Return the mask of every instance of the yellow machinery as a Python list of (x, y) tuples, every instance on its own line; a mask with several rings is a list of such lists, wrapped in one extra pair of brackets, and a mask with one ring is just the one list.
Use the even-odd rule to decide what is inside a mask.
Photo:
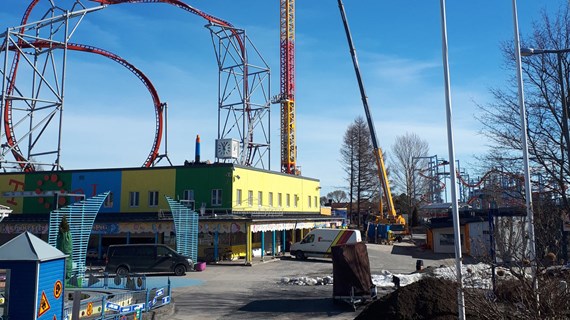
[(382, 150), (378, 145), (375, 128), (374, 125), (368, 104), (368, 101), (361, 76), (357, 58), (346, 16), (342, 0), (338, 0), (339, 7), (344, 26), (353, 63), (360, 91), (373, 146), (376, 162), (378, 174), (383, 192), (383, 197), (386, 202), (386, 214), (384, 214), (382, 201), (380, 201), (380, 207), (379, 211), (380, 215), (376, 220), (376, 224), (394, 224), (405, 225), (406, 223), (405, 219), (400, 215), (396, 214), (394, 206), (389, 183), (383, 158)]

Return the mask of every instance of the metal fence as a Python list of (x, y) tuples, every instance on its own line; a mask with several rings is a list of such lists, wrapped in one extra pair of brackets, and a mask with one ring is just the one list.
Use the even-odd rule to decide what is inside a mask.
[(73, 291), (70, 300), (65, 303), (63, 320), (71, 319), (73, 308), (73, 297), (81, 298), (79, 305), (79, 319), (86, 317), (90, 319), (118, 319), (137, 313), (144, 313), (166, 305), (170, 304), (171, 300), (171, 285), (169, 279), (166, 285), (155, 288), (146, 288), (146, 276), (133, 274), (121, 277), (117, 276), (110, 277), (106, 274), (93, 275), (91, 274), (86, 277), (89, 286)]

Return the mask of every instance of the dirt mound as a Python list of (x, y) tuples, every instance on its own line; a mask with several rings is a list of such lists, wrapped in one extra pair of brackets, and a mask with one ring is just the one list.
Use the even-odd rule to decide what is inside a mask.
[(354, 320), (377, 319), (436, 319), (440, 320), (453, 319), (457, 319), (458, 315), (457, 308), (457, 289), (456, 284), (450, 281), (436, 278), (426, 277), (426, 278), (399, 289), (390, 294), (379, 299), (368, 305)]

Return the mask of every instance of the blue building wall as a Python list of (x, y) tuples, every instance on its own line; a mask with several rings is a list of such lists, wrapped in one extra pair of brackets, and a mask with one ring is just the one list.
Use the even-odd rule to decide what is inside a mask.
[(114, 171), (86, 171), (76, 172), (72, 174), (72, 193), (84, 193), (87, 198), (94, 196), (107, 191), (111, 191), (113, 200), (112, 205), (108, 206), (103, 205), (98, 213), (113, 212), (120, 212), (120, 207), (121, 182), (122, 170), (116, 170)]

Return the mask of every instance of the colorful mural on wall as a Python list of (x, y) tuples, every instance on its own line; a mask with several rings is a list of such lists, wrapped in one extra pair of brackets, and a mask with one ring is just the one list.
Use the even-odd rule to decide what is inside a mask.
[[(206, 207), (207, 212), (251, 211), (308, 212), (319, 213), (321, 205), (317, 202), (320, 197), (318, 180), (227, 164), (215, 164), (173, 167), (104, 169), (27, 173), (0, 173), (0, 204), (10, 207), (14, 214), (43, 214), (84, 199), (80, 194), (87, 198), (103, 192), (110, 191), (109, 196), (102, 207), (100, 213), (163, 212), (170, 211), (165, 196), (178, 200), (184, 199), (185, 195), (192, 194), (196, 211)], [(246, 200), (250, 192), (255, 199), (251, 204)], [(238, 190), (241, 194), (242, 202), (236, 201)], [(282, 195), (283, 201), (280, 206), (278, 200)], [(133, 193), (136, 194), (136, 201), (132, 201)], [(286, 201), (290, 196), (291, 202)]]

